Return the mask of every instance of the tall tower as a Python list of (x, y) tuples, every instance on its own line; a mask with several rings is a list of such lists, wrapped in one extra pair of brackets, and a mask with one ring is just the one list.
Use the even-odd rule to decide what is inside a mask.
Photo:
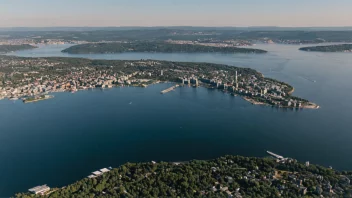
[(163, 76), (163, 70), (161, 70), (161, 76)]
[(236, 80), (235, 84), (236, 82), (236, 90), (238, 90), (238, 74), (236, 70), (235, 82)]

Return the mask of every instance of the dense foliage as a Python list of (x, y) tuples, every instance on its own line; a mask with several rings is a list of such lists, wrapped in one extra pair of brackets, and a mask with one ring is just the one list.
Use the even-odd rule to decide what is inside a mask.
[(34, 46), (26, 44), (22, 44), (24, 45), (0, 45), (0, 53), (5, 53), (13, 51), (23, 50), (35, 48)]
[[(173, 163), (166, 162), (154, 163), (128, 163), (117, 168), (101, 176), (91, 179), (86, 178), (68, 186), (60, 189), (54, 189), (47, 197), (57, 198), (74, 197), (189, 197), (227, 197), (231, 195), (235, 197), (299, 197), (303, 195), (301, 189), (306, 188), (306, 196), (318, 197), (320, 195), (331, 196), (331, 192), (326, 192), (324, 184), (328, 184), (336, 189), (335, 197), (343, 196), (347, 197), (351, 197), (351, 185), (345, 180), (352, 177), (352, 172), (340, 172), (319, 166), (313, 165), (307, 166), (294, 160), (289, 160), (284, 163), (275, 160), (271, 158), (252, 158), (237, 156), (225, 156), (214, 160), (205, 161), (195, 160), (189, 162)], [(37, 196), (19, 192), (15, 197), (35, 197)], [(321, 186), (323, 190), (317, 192), (317, 186)], [(337, 189), (342, 189), (341, 193), (337, 193)]]
[(303, 51), (308, 51), (325, 52), (339, 52), (352, 51), (352, 44), (342, 44), (338, 45), (333, 45), (321, 46), (305, 47), (299, 49)]
[(87, 54), (91, 53), (95, 54), (110, 53), (137, 52), (159, 52), (172, 53), (176, 52), (185, 53), (212, 52), (225, 53), (266, 53), (266, 51), (257, 49), (242, 48), (230, 47), (215, 47), (198, 45), (184, 44), (174, 44), (162, 42), (134, 42), (132, 43), (100, 43), (84, 44), (73, 46), (62, 51), (73, 54)]

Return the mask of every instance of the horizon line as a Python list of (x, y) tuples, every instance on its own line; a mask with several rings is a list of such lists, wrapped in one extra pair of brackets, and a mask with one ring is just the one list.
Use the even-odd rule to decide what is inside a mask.
[(0, 26), (0, 28), (112, 28), (131, 27), (146, 27), (150, 28), (157, 27), (204, 27), (223, 28), (272, 28), (352, 28), (352, 25), (348, 26), (264, 26), (266, 25), (260, 26), (212, 26), (192, 25), (169, 25), (171, 26), (166, 25), (148, 26), (137, 26), (139, 25), (133, 26), (134, 25), (130, 26)]

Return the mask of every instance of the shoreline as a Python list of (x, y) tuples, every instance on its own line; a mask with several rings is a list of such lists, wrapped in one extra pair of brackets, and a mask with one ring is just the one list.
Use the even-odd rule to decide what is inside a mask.
[(281, 106), (277, 106), (261, 102), (255, 101), (254, 99), (246, 97), (247, 96), (239, 96), (241, 97), (245, 100), (253, 105), (255, 105), (270, 106), (275, 107), (289, 109), (319, 109), (320, 107), (320, 106), (314, 103), (310, 102), (309, 105), (305, 105), (300, 107), (295, 107)]
[(287, 93), (291, 95), (295, 90), (294, 86), (293, 88), (292, 86), (292, 90)]
[[(120, 87), (137, 87), (146, 88), (150, 85), (162, 83), (175, 83), (175, 85), (179, 85), (176, 87), (184, 87), (179, 84), (180, 83), (168, 81), (156, 81), (156, 82), (149, 84), (142, 84), (122, 85), (114, 85), (110, 87), (104, 87), (106, 88), (98, 87), (81, 89), (73, 90), (62, 90), (50, 91), (46, 93), (52, 93), (69, 92), (74, 93), (78, 91), (85, 91), (95, 89), (110, 89)], [(304, 105), (300, 107), (295, 107), (277, 106), (262, 102), (259, 102), (254, 99), (247, 96), (240, 95), (233, 92), (230, 94), (235, 97), (235, 96), (239, 96), (245, 100), (253, 105), (271, 106), (274, 107), (292, 109), (318, 109), (321, 107), (320, 106), (310, 101), (308, 105)], [(22, 100), (25, 103), (31, 103), (49, 99), (54, 98), (54, 95), (46, 95), (49, 97), (45, 98), (38, 98), (33, 100), (27, 101), (26, 102), (26, 97), (30, 96), (26, 96), (18, 97), (18, 100)], [(209, 89), (218, 89), (207, 86), (201, 85), (198, 87), (201, 87)], [(0, 98), (0, 100), (6, 99), (11, 100), (11, 98)], [(294, 87), (289, 93), (290, 94), (294, 91)], [(37, 97), (41, 95), (35, 95), (37, 96), (31, 96), (33, 97)]]

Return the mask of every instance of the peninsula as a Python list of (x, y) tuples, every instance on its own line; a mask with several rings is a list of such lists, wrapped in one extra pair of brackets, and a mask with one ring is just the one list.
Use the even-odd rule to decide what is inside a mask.
[(209, 52), (216, 53), (266, 53), (265, 50), (246, 48), (230, 47), (224, 47), (210, 46), (194, 44), (178, 44), (167, 42), (146, 42), (140, 41), (138, 42), (121, 42), (99, 43), (92, 43), (76, 45), (68, 48), (62, 51), (63, 52), (73, 54), (100, 54), (113, 53), (136, 52), (149, 52), (172, 53), (211, 53)]
[(301, 163), (294, 159), (283, 157), (268, 151), (273, 157), (260, 158), (236, 156), (225, 156), (211, 160), (195, 160), (184, 162), (162, 162), (128, 163), (114, 169), (110, 169), (104, 168), (94, 172), (86, 178), (62, 188), (50, 188), (46, 185), (39, 186), (29, 189), (33, 193), (18, 193), (15, 197), (50, 197), (48, 198), (65, 197), (232, 197), (236, 198), (251, 197), (350, 197), (352, 192), (352, 187), (350, 181), (352, 178), (352, 171), (338, 171), (331, 168), (327, 168), (307, 162)]
[(36, 48), (35, 46), (27, 44), (23, 44), (21, 45), (0, 45), (0, 53), (6, 53), (14, 51), (23, 50)]
[(305, 47), (298, 49), (304, 51), (321, 52), (352, 52), (352, 44), (341, 44), (337, 45), (333, 45), (321, 46)]
[(39, 96), (51, 92), (74, 91), (96, 88), (110, 88), (116, 86), (123, 86), (128, 85), (145, 87), (149, 84), (160, 82), (174, 82), (180, 85), (197, 86), (218, 89), (232, 94), (241, 96), (248, 101), (254, 104), (261, 104), (287, 108), (318, 108), (319, 106), (304, 99), (298, 97), (292, 96), (293, 87), (288, 84), (270, 78), (266, 78), (260, 73), (252, 69), (208, 63), (180, 62), (175, 62), (151, 60), (126, 61), (120, 60), (95, 60), (76, 58), (24, 58), (9, 56), (0, 56), (0, 98), (16, 99)]

